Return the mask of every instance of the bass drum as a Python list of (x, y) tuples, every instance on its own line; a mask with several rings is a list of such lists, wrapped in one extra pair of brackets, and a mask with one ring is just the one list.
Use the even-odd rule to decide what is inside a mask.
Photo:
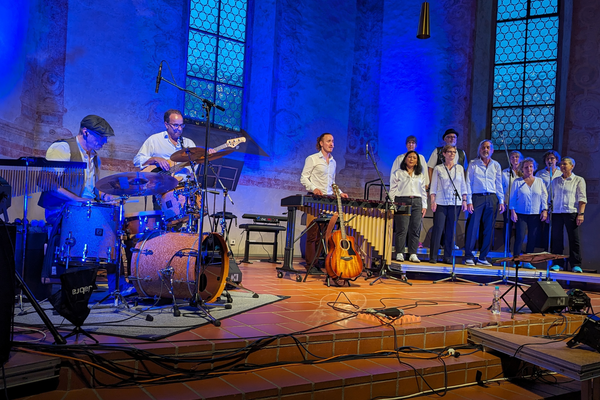
[[(146, 238), (137, 243), (133, 252), (131, 269), (129, 279), (135, 286), (138, 293), (143, 296), (154, 297), (171, 298), (170, 290), (172, 281), (173, 293), (176, 299), (190, 299), (195, 292), (196, 263), (198, 248), (198, 234), (193, 234), (166, 232), (152, 232)], [(210, 302), (215, 301), (221, 294), (225, 286), (229, 270), (229, 263), (227, 247), (223, 237), (217, 233), (203, 234), (202, 246), (203, 264), (198, 291), (203, 301)], [(172, 274), (168, 271), (172, 266)]]

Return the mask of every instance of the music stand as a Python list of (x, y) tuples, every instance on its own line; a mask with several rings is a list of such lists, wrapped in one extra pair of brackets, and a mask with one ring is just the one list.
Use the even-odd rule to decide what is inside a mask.
[[(516, 309), (517, 295), (517, 288), (519, 288), (524, 295), (528, 296), (521, 286), (518, 283), (518, 271), (522, 262), (537, 263), (557, 259), (566, 258), (566, 256), (544, 252), (540, 253), (535, 253), (525, 254), (514, 257), (507, 257), (494, 260), (497, 262), (506, 262), (513, 261), (515, 270), (515, 279), (511, 286), (503, 293), (499, 300), (503, 300), (507, 306), (511, 309), (511, 319), (514, 319), (514, 314), (519, 312), (525, 305), (522, 306), (518, 309)], [(514, 289), (514, 298), (512, 307), (504, 298), (509, 292)], [(508, 278), (505, 282), (511, 282)], [(488, 310), (492, 307), (491, 305)]]

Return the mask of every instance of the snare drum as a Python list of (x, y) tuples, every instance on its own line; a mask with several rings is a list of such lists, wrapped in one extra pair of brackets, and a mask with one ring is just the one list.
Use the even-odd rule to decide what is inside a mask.
[(125, 217), (125, 230), (128, 234), (128, 238), (135, 238), (139, 239), (149, 232), (160, 230), (161, 231), (166, 229), (162, 211), (145, 211), (136, 213), (128, 214)]
[[(155, 297), (171, 298), (171, 288), (176, 299), (190, 299), (196, 290), (196, 261), (198, 249), (198, 235), (171, 232), (161, 233), (155, 232), (136, 244), (132, 259), (131, 273), (128, 278), (135, 286), (138, 293), (147, 297)], [(203, 235), (202, 247), (203, 261), (203, 270), (200, 275), (200, 283), (197, 288), (201, 298), (207, 302), (212, 302), (220, 296), (224, 288), (229, 271), (229, 262), (226, 244), (222, 236), (215, 233)]]
[(76, 264), (99, 263), (116, 264), (117, 258), (117, 230), (119, 214), (118, 207), (111, 205), (87, 202), (89, 203), (82, 203), (66, 204), (63, 210), (59, 246), (60, 252), (58, 257), (60, 262), (64, 263), (68, 261)]

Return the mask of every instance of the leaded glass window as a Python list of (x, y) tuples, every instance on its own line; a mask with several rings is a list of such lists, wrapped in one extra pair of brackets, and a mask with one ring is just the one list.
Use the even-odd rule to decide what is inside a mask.
[(558, 7), (558, 0), (498, 0), (497, 14), (493, 96), (491, 119), (492, 133), (491, 138), (496, 149), (505, 149), (503, 137), (509, 150), (541, 150), (553, 148), (555, 112), (559, 22)]
[[(244, 68), (246, 29), (247, 0), (191, 0), (188, 43), (186, 88), (200, 96), (224, 107), (225, 111), (212, 110), (210, 120), (217, 126), (238, 131), (241, 129), (242, 103), (244, 84)], [(201, 101), (186, 93), (185, 98), (184, 113), (186, 117), (200, 121), (205, 120)]]

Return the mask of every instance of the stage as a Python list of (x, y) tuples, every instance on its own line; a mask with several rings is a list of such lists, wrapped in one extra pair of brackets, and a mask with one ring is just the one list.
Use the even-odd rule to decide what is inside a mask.
[[(82, 336), (69, 338), (66, 346), (52, 345), (52, 337), (46, 332), (16, 328), (13, 356), (6, 365), (7, 373), (36, 357), (48, 365), (47, 370), (59, 375), (53, 379), (46, 379), (48, 392), (29, 394), (19, 391), (16, 398), (39, 399), (57, 398), (214, 399), (220, 398), (319, 399), (363, 399), (403, 396), (427, 391), (431, 387), (436, 390), (461, 386), (476, 399), (485, 393), (501, 398), (514, 398), (515, 392), (543, 398), (579, 390), (569, 379), (555, 375), (559, 384), (548, 387), (541, 384), (526, 386), (505, 381), (516, 371), (507, 367), (501, 355), (470, 344), (467, 329), (478, 328), (527, 336), (569, 334), (576, 331), (584, 319), (583, 315), (532, 314), (526, 307), (512, 319), (508, 307), (503, 303), (501, 316), (494, 316), (486, 309), (491, 303), (494, 286), (454, 282), (432, 283), (433, 279), (445, 278), (448, 265), (394, 263), (393, 268), (408, 271), (408, 284), (387, 277), (376, 282), (360, 277), (348, 287), (326, 286), (322, 275), (309, 275), (306, 282), (297, 282), (292, 275), (277, 278), (276, 264), (257, 262), (241, 265), (243, 285), (256, 293), (286, 296), (282, 300), (223, 319), (219, 328), (208, 324), (156, 341), (93, 334), (100, 344)], [(555, 277), (566, 290), (568, 281), (588, 293), (594, 307), (600, 310), (600, 298), (597, 285), (576, 283), (586, 275), (563, 272)], [(468, 279), (475, 277), (482, 282), (495, 280), (501, 267), (483, 268), (472, 267), (472, 273), (458, 276)], [(403, 321), (356, 313), (371, 308), (401, 309), (404, 313)], [(47, 362), (60, 356), (60, 368)], [(499, 283), (503, 293), (509, 287)], [(304, 269), (295, 260), (294, 267)], [(63, 335), (71, 330), (60, 330)]]

